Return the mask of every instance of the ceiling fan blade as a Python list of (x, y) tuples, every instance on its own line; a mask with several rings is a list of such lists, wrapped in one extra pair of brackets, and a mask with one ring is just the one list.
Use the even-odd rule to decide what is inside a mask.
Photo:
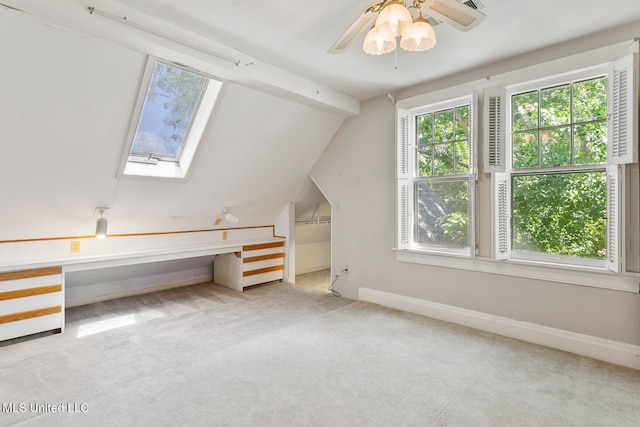
[(368, 29), (373, 20), (375, 19), (378, 13), (372, 11), (370, 6), (366, 11), (362, 13), (340, 37), (335, 42), (328, 51), (328, 53), (333, 54), (340, 53), (346, 50), (354, 39), (366, 29)]
[(473, 8), (458, 0), (426, 0), (421, 8), (424, 14), (429, 15), (444, 23), (448, 24), (461, 31), (468, 31), (482, 22), (487, 15)]

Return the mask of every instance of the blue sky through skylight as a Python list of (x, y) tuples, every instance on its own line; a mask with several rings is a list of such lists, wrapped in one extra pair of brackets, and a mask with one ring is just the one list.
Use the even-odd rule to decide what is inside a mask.
[(177, 159), (190, 127), (191, 122), (197, 109), (208, 79), (203, 76), (183, 69), (158, 62), (155, 66), (134, 139), (131, 154), (148, 156), (166, 159)]

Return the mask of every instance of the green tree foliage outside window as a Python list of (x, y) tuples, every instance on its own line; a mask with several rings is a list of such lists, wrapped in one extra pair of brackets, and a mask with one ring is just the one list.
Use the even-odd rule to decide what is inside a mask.
[(184, 143), (206, 87), (208, 78), (190, 71), (166, 64), (157, 61), (154, 67), (153, 73), (134, 139), (132, 153), (138, 155), (177, 160)]
[[(602, 77), (518, 94), (512, 96), (512, 229), (512, 247), (516, 250), (533, 251), (547, 254), (604, 259), (606, 255), (606, 175), (607, 130), (606, 78)], [(577, 167), (593, 167), (588, 170), (580, 171)]]
[(469, 105), (454, 107), (416, 116), (417, 168), (417, 176), (415, 185), (416, 203), (416, 231), (415, 240), (417, 244), (461, 248), (469, 246), (469, 192), (470, 148), (469, 133), (470, 109)]

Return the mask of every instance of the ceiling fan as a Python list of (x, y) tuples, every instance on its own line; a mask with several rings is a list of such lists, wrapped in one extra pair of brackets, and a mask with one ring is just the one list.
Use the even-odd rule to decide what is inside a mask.
[[(407, 50), (417, 51), (429, 49), (435, 45), (435, 34), (431, 27), (442, 22), (448, 24), (461, 31), (467, 31), (478, 25), (487, 16), (478, 10), (485, 7), (477, 0), (384, 0), (370, 5), (365, 10), (336, 41), (327, 52), (333, 54), (344, 52), (349, 46), (365, 29), (370, 28), (363, 47), (366, 53), (373, 54), (387, 53), (396, 49), (396, 38), (402, 36), (401, 47)], [(397, 19), (397, 13), (404, 13), (405, 19), (410, 21), (400, 22), (396, 21), (389, 24), (388, 19)], [(380, 20), (384, 15), (386, 24), (381, 27)], [(411, 11), (419, 16), (412, 16)], [(392, 17), (388, 18), (391, 12)], [(371, 26), (374, 21), (375, 25)]]

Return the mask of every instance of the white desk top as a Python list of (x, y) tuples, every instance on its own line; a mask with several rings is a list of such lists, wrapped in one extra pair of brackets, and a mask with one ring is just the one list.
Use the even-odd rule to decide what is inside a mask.
[(55, 266), (62, 266), (64, 272), (78, 271), (154, 262), (214, 255), (241, 251), (243, 246), (248, 245), (285, 241), (285, 238), (254, 238), (256, 239), (212, 242), (205, 244), (182, 246), (153, 250), (114, 253), (97, 255), (90, 255), (72, 254), (56, 257), (32, 259), (27, 261), (7, 262), (0, 261), (0, 272), (25, 270)]

